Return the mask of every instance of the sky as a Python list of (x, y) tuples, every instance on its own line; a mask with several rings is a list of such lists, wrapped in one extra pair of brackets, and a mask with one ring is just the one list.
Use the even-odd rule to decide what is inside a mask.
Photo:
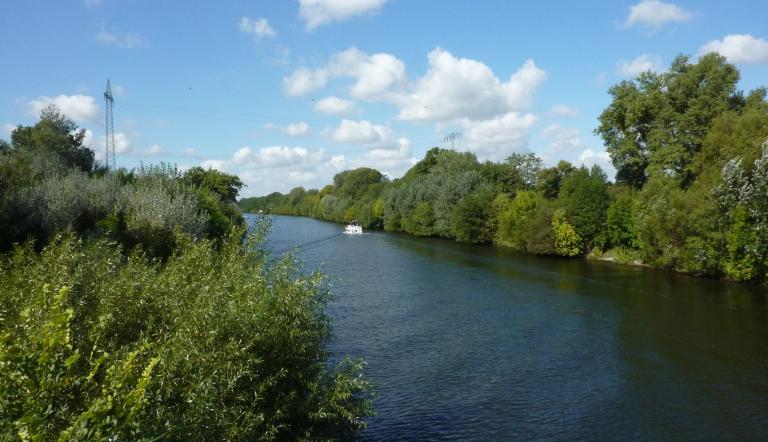
[[(696, 59), (705, 52), (718, 51), (741, 70), (740, 88), (746, 91), (768, 84), (768, 1), (603, 1), (299, 0), (194, 2), (126, 0), (3, 0), (0, 11), (0, 138), (9, 139), (14, 126), (34, 124), (43, 108), (52, 103), (87, 131), (87, 142), (101, 160), (104, 155), (105, 110), (103, 94), (108, 77), (112, 84), (118, 167), (164, 162), (182, 169), (200, 165), (239, 175), (246, 185), (240, 196), (262, 195), (295, 187), (320, 188), (341, 170), (371, 166), (396, 179), (435, 145), (474, 152), (480, 160), (502, 161), (512, 153), (536, 153), (548, 166), (562, 159), (585, 165), (599, 164), (612, 176), (614, 171), (600, 139), (594, 133), (600, 113), (610, 102), (609, 87), (648, 69), (662, 73), (679, 53)], [(461, 133), (460, 139), (445, 141), (450, 133)]]

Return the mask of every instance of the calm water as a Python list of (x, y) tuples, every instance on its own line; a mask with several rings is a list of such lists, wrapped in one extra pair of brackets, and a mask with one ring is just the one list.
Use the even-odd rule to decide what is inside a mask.
[(380, 232), (355, 237), (341, 234), (342, 226), (304, 218), (275, 217), (269, 245), (281, 252), (295, 246), (308, 271), (319, 267), (330, 276), (337, 299), (329, 308), (334, 320), (335, 339), (331, 347), (335, 354), (362, 356), (368, 361), (366, 375), (378, 385), (377, 413), (362, 436), (366, 440), (585, 440), (604, 439), (645, 440), (768, 440), (768, 296), (763, 289), (603, 263), (535, 257), (497, 248), (466, 245)]

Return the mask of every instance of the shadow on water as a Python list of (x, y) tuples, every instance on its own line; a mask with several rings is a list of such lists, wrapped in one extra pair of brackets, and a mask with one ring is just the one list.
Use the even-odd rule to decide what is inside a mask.
[(332, 280), (337, 301), (329, 305), (336, 336), (331, 349), (337, 355), (360, 355), (368, 361), (367, 375), (378, 385), (377, 412), (363, 438), (369, 440), (491, 440), (508, 439), (569, 440), (620, 439), (645, 440), (696, 439), (765, 439), (768, 435), (768, 332), (765, 288), (701, 279), (637, 267), (520, 254), (506, 249), (378, 232), (356, 237), (337, 236), (343, 226), (301, 218), (276, 217), (270, 243), (275, 250), (305, 243), (296, 252), (310, 270), (321, 264)]

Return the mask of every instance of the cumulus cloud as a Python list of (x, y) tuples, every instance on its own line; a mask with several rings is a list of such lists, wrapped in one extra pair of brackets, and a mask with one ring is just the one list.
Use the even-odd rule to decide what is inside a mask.
[(350, 95), (359, 99), (374, 99), (383, 97), (393, 86), (400, 85), (405, 82), (405, 67), (403, 62), (390, 54), (380, 53), (369, 55), (356, 48), (351, 48), (333, 55), (325, 66), (312, 70), (305, 68), (298, 69), (282, 79), (285, 93), (291, 96), (300, 96), (319, 89), (325, 86), (329, 78), (351, 78), (355, 80), (350, 90)]
[(292, 165), (303, 164), (313, 164), (321, 162), (325, 159), (325, 152), (321, 149), (313, 151), (307, 149), (303, 147), (278, 146), (265, 147), (255, 150), (247, 146), (236, 151), (233, 156), (231, 162), (234, 165), (258, 166), (270, 168), (278, 168)]
[(25, 107), (28, 113), (38, 117), (41, 111), (51, 105), (56, 106), (60, 112), (80, 124), (87, 122), (93, 121), (100, 116), (100, 108), (96, 103), (94, 97), (86, 95), (81, 95), (59, 95), (55, 97), (41, 96), (33, 100), (23, 101)]
[(546, 164), (553, 164), (562, 159), (568, 160), (578, 165), (583, 165), (589, 167), (596, 164), (600, 166), (611, 179), (615, 174), (615, 170), (611, 162), (609, 154), (603, 150), (591, 147), (584, 139), (580, 130), (576, 128), (563, 127), (557, 124), (553, 124), (548, 126), (542, 131), (541, 136), (549, 145), (540, 155)]
[(511, 112), (486, 120), (477, 120), (461, 119), (453, 123), (462, 128), (464, 149), (472, 151), (482, 160), (502, 161), (512, 153), (524, 150), (528, 144), (530, 131), (536, 121), (535, 116), (529, 113), (522, 114), (517, 112)]
[(589, 148), (583, 150), (575, 162), (577, 165), (589, 167), (596, 165), (600, 166), (605, 171), (609, 178), (613, 178), (615, 175), (615, 171), (609, 153), (605, 151), (595, 151)]
[(548, 147), (544, 154), (545, 160), (556, 161), (563, 158), (572, 160), (574, 153), (584, 149), (586, 146), (582, 138), (580, 129), (563, 127), (557, 124), (553, 124), (548, 126), (542, 131), (541, 135), (548, 143)]
[(309, 32), (320, 26), (335, 22), (346, 20), (358, 16), (377, 12), (386, 2), (386, 0), (299, 0), (300, 5), (299, 14), (300, 18), (305, 22), (306, 28)]
[(17, 127), (13, 125), (8, 123), (4, 123), (2, 126), (2, 132), (5, 137), (9, 137), (16, 128)]
[(637, 25), (652, 27), (658, 27), (668, 23), (679, 22), (687, 22), (693, 15), (677, 5), (656, 0), (644, 0), (630, 7), (630, 11), (625, 23), (626, 26), (631, 27)]
[[(105, 153), (105, 135), (102, 133), (97, 135), (89, 129), (86, 129), (83, 144), (93, 150), (98, 161), (103, 161)], [(128, 134), (121, 132), (115, 132), (114, 136), (115, 146), (115, 154), (120, 155), (131, 154), (133, 151), (133, 144)]]
[(642, 54), (635, 59), (628, 61), (624, 60), (619, 63), (618, 70), (619, 74), (625, 77), (635, 77), (643, 72), (650, 71), (657, 72), (662, 69), (662, 63), (660, 57), (648, 54)]
[(246, 146), (239, 149), (228, 159), (210, 159), (201, 161), (200, 165), (204, 168), (211, 168), (238, 175), (247, 186), (247, 195), (265, 194), (276, 190), (286, 192), (295, 186), (300, 185), (317, 187), (328, 182), (336, 172), (326, 155), (323, 149), (308, 149), (304, 147), (297, 147), (277, 145), (262, 147), (257, 149)]
[(572, 117), (578, 115), (578, 110), (569, 106), (561, 104), (556, 104), (551, 107), (548, 113), (549, 116), (556, 117)]
[(161, 154), (164, 153), (164, 150), (161, 146), (157, 144), (153, 144), (146, 149), (145, 154), (151, 156), (156, 156)]
[(699, 50), (699, 54), (702, 55), (711, 52), (716, 52), (724, 56), (732, 63), (742, 63), (746, 64), (753, 63), (768, 63), (768, 41), (748, 34), (734, 34), (725, 36), (722, 40), (713, 40), (702, 46)]
[(355, 104), (352, 101), (333, 96), (329, 96), (316, 102), (313, 108), (316, 112), (322, 113), (327, 115), (340, 116), (348, 115), (354, 111)]
[(94, 38), (99, 42), (129, 49), (144, 46), (148, 44), (148, 40), (140, 34), (133, 32), (125, 32), (115, 29), (107, 29), (106, 26), (102, 25)]
[(112, 86), (111, 84), (112, 91), (115, 96), (124, 96), (126, 95), (126, 91), (124, 87), (118, 84), (113, 84)]
[(390, 54), (384, 53), (377, 53), (370, 56), (356, 48), (352, 48), (336, 54), (332, 57), (328, 69), (334, 77), (350, 77), (356, 80), (350, 91), (351, 96), (360, 99), (373, 99), (381, 96), (395, 85), (402, 84), (405, 80), (405, 66), (403, 62)]
[(307, 122), (299, 121), (301, 122), (290, 123), (286, 125), (278, 125), (271, 123), (265, 124), (265, 128), (270, 129), (275, 129), (285, 134), (293, 137), (304, 136), (308, 135), (310, 132), (310, 127)]
[(343, 119), (339, 126), (331, 134), (330, 139), (336, 143), (353, 144), (364, 144), (368, 145), (386, 143), (392, 138), (392, 132), (390, 128), (386, 126), (373, 124), (366, 120), (358, 121)]
[(238, 24), (240, 31), (245, 34), (254, 36), (258, 39), (269, 37), (275, 37), (276, 33), (269, 23), (267, 19), (261, 18), (253, 19), (249, 17), (242, 17)]
[(481, 119), (492, 117), (509, 112), (523, 110), (529, 106), (539, 85), (546, 77), (546, 73), (537, 67), (532, 60), (527, 60), (520, 69), (505, 82), (500, 81), (488, 66), (476, 60), (455, 57), (450, 52), (437, 48), (428, 53), (429, 69), (425, 76), (417, 80), (411, 91), (396, 98), (396, 103), (400, 109), (398, 117), (403, 120), (416, 121), (444, 121), (458, 118)]
[(328, 79), (328, 75), (325, 69), (311, 70), (306, 68), (302, 68), (295, 71), (288, 76), (283, 78), (283, 89), (285, 94), (289, 96), (301, 96), (324, 87)]
[(348, 159), (343, 155), (337, 155), (332, 157), (329, 163), (336, 171), (361, 167), (370, 167), (378, 170), (391, 178), (396, 178), (401, 176), (412, 166), (418, 161), (413, 155), (410, 140), (406, 138), (399, 138), (393, 145), (371, 149), (361, 156)]

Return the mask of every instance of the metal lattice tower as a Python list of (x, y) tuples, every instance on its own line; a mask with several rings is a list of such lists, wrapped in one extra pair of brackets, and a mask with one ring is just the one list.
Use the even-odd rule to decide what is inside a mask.
[(454, 147), (455, 141), (460, 139), (461, 137), (462, 139), (462, 133), (460, 132), (452, 132), (448, 134), (447, 134), (444, 139), (444, 143), (445, 142), (451, 141), (451, 148), (453, 151)]
[(105, 115), (106, 119), (105, 126), (106, 127), (105, 142), (106, 155), (105, 160), (105, 166), (108, 168), (116, 169), (115, 146), (113, 114), (114, 101), (111, 89), (110, 80), (107, 80), (106, 90), (104, 94), (105, 104)]

